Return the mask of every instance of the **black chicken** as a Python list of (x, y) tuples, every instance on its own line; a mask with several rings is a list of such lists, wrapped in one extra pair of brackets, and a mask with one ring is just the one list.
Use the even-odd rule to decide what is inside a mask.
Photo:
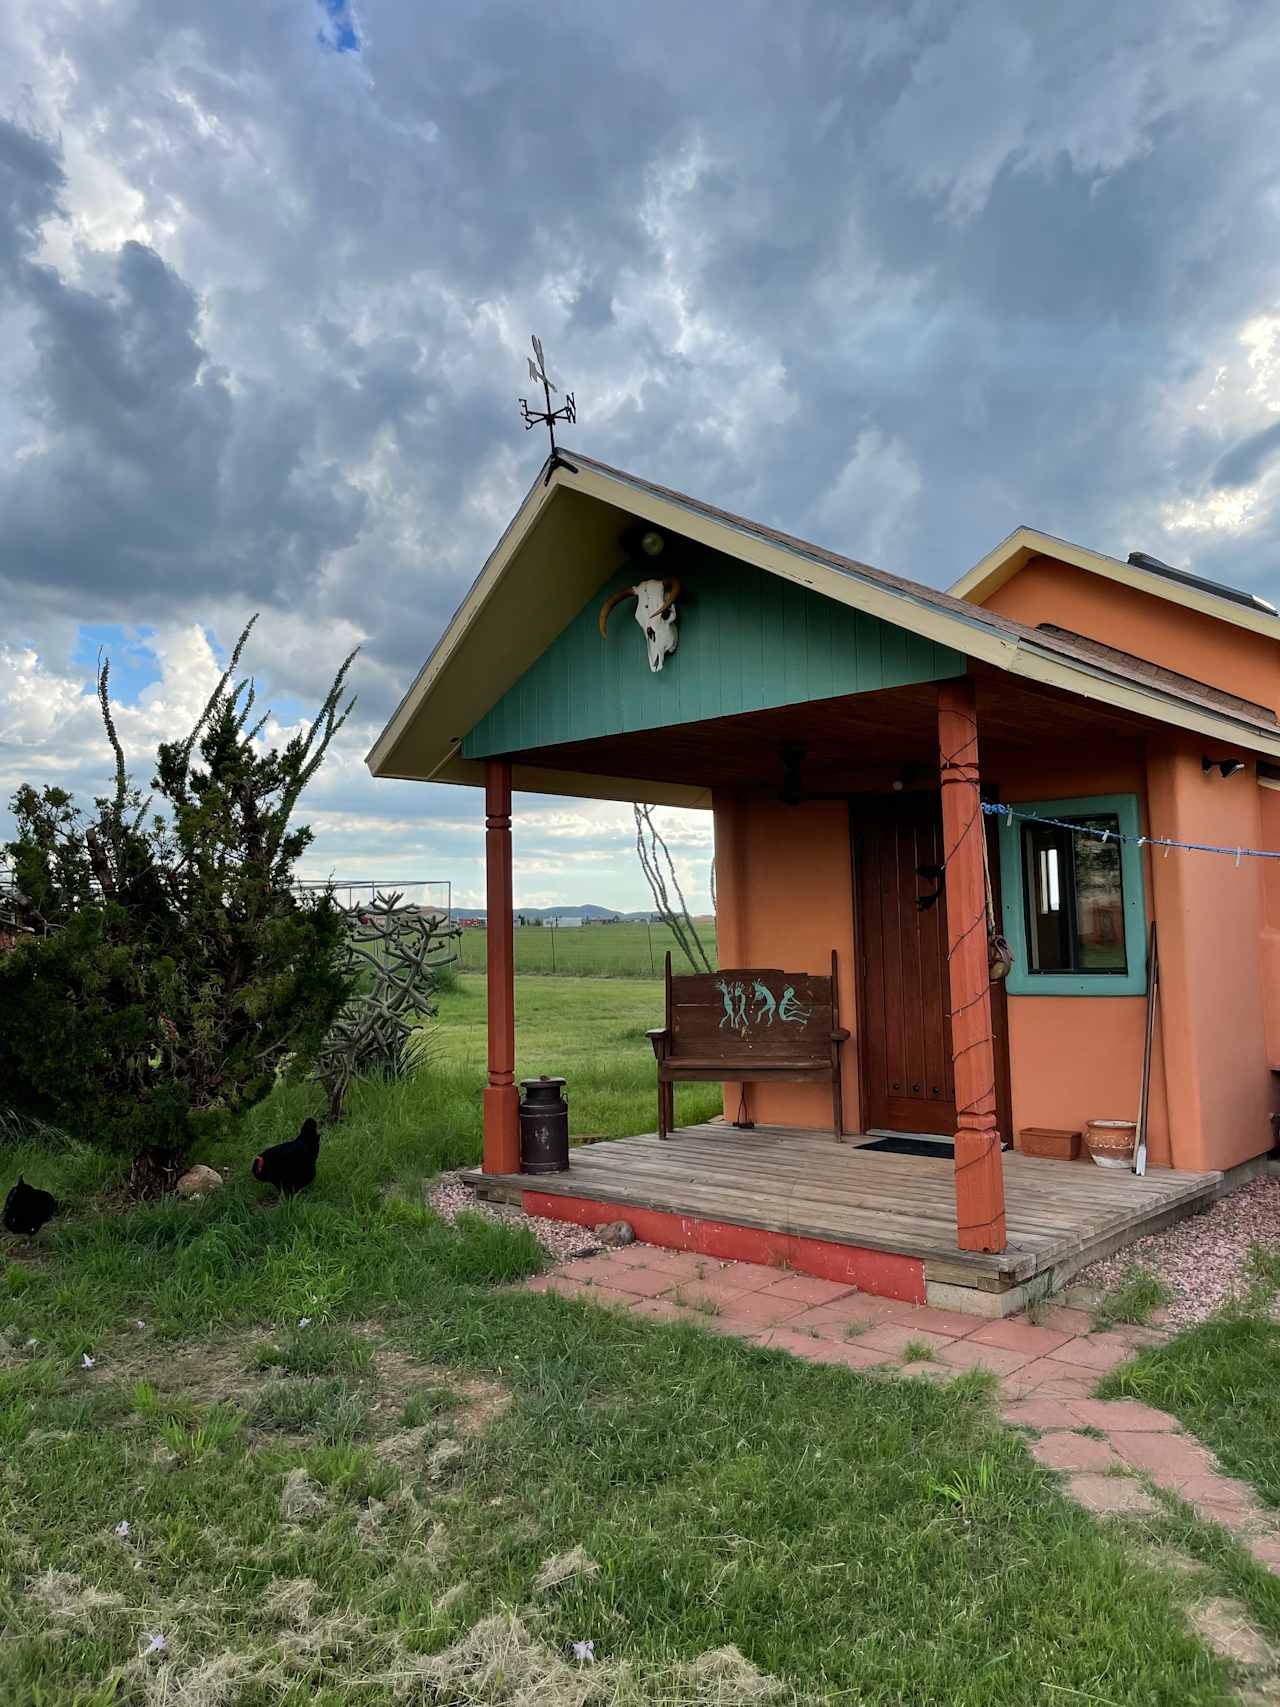
[(60, 1212), (62, 1206), (49, 1192), (29, 1185), (20, 1177), (6, 1197), (3, 1213), (3, 1224), (8, 1231), (16, 1235), (31, 1236), (38, 1232), (41, 1227)]
[(296, 1139), (269, 1148), (255, 1158), (252, 1167), (253, 1177), (261, 1182), (273, 1185), (286, 1194), (292, 1194), (311, 1184), (315, 1177), (320, 1140), (317, 1124), (313, 1118), (306, 1118)]

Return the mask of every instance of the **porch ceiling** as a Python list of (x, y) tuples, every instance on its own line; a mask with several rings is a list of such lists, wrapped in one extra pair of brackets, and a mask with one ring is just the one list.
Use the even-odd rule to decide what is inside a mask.
[[(650, 792), (668, 799), (671, 787), (699, 794), (712, 788), (777, 790), (783, 779), (782, 749), (790, 744), (803, 749), (800, 780), (806, 794), (887, 789), (895, 779), (937, 781), (937, 688), (928, 683), (521, 751), (517, 758), (517, 786), (527, 790), (560, 789), (573, 777), (583, 793), (595, 775), (614, 785), (630, 777), (637, 797), (645, 798), (645, 782), (662, 786)], [(1106, 743), (1110, 755), (1141, 752), (1148, 729), (1159, 727), (1141, 718), (992, 672), (978, 672), (979, 738), (983, 772), (997, 777), (1003, 758), (1027, 753), (1066, 758)]]

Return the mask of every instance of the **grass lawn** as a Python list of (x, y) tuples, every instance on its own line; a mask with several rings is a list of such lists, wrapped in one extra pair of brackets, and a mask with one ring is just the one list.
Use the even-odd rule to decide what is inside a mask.
[[(665, 925), (628, 922), (614, 925), (594, 925), (554, 929), (548, 926), (517, 926), (514, 931), (516, 973), (623, 977), (662, 976), (665, 953), (672, 952), (674, 971), (691, 970), (671, 931)], [(487, 933), (484, 928), (466, 928), (460, 933), (459, 950), (463, 970), (482, 970), (485, 965)], [(715, 924), (708, 920), (695, 926), (712, 966), (716, 965)]]
[[(609, 978), (557, 980), (521, 975), (516, 980), (517, 1077), (546, 1074), (566, 1077), (574, 1136), (621, 1136), (657, 1127), (655, 1060), (644, 1032), (664, 1021), (662, 980)], [(486, 979), (462, 973), (457, 991), (445, 998), (434, 1034), (433, 1060), (450, 1083), (444, 1102), (454, 1112), (470, 1086), (483, 1086), (486, 1058), (485, 1013)], [(720, 1087), (695, 1083), (676, 1089), (679, 1118), (692, 1122), (710, 1118), (723, 1109)], [(471, 1097), (475, 1139), (470, 1159), (479, 1159), (479, 1097)]]
[[(237, 1169), (214, 1199), (112, 1212), (103, 1165), (72, 1149), (26, 1168), (77, 1202), (34, 1243), (5, 1239), (0, 1335), (0, 1701), (43, 1707), (333, 1707), (486, 1702), (560, 1707), (762, 1701), (941, 1704), (1225, 1703), (1235, 1698), (1229, 1670), (1186, 1631), (1180, 1582), (1065, 1500), (1014, 1433), (996, 1426), (981, 1379), (940, 1386), (815, 1367), (684, 1324), (653, 1324), (511, 1285), (541, 1261), (524, 1228), (469, 1218), (452, 1231), (423, 1207), (423, 1184), (438, 1168), (475, 1158), (483, 1045), (480, 990), (468, 981), (445, 1001), (435, 1059), (416, 1084), (361, 1086), (349, 1122), (327, 1137), (315, 1187), (287, 1205), (254, 1187), (246, 1164), (261, 1143), (292, 1129), (314, 1092), (282, 1088), (221, 1157)], [(653, 1074), (643, 1035), (657, 986), (522, 981), (522, 1071), (565, 1071), (579, 1129), (633, 1130), (649, 1121)], [(537, 1586), (547, 1562), (581, 1548), (580, 1567), (557, 1586)], [(723, 1649), (730, 1644), (781, 1685), (774, 1696)], [(594, 1664), (575, 1665), (572, 1643), (594, 1642)], [(0, 1179), (17, 1173), (14, 1148), (0, 1151)]]
[(1213, 1448), (1226, 1471), (1251, 1483), (1265, 1502), (1280, 1508), (1280, 1327), (1264, 1314), (1240, 1310), (1227, 1312), (1153, 1349), (1109, 1376), (1103, 1392), (1112, 1397), (1135, 1397), (1176, 1415), (1188, 1429)]

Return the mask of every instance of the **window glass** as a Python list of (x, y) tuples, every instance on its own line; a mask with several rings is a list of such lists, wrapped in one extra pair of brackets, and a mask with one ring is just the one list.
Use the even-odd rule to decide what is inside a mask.
[(1121, 846), (1117, 840), (1103, 840), (1100, 831), (1120, 832), (1117, 814), (1103, 813), (1069, 820), (1091, 834), (1080, 834), (1057, 825), (1030, 823), (1021, 825), (1028, 959), (1032, 971), (1111, 974), (1127, 971)]

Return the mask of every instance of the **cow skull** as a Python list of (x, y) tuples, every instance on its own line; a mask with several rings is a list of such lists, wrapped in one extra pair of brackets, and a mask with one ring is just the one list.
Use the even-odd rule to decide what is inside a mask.
[(602, 637), (607, 635), (607, 620), (614, 606), (630, 597), (637, 599), (635, 617), (645, 635), (650, 670), (654, 672), (662, 670), (666, 657), (677, 649), (678, 639), (676, 601), (680, 594), (680, 582), (673, 577), (667, 580), (647, 579), (613, 594), (601, 609), (599, 621)]

